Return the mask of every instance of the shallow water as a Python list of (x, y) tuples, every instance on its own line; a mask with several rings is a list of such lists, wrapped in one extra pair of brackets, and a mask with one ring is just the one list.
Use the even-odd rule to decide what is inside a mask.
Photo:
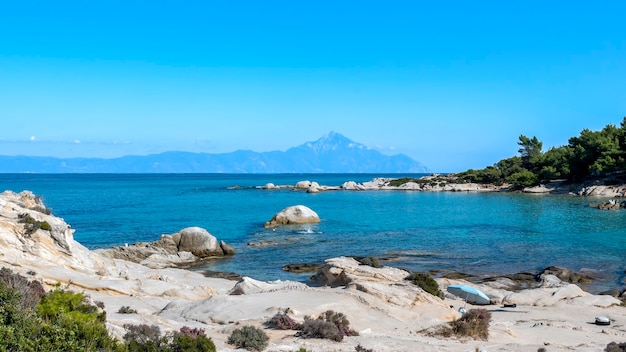
[[(189, 226), (200, 226), (234, 246), (238, 253), (231, 258), (210, 262), (206, 268), (217, 271), (231, 271), (265, 280), (282, 279), (303, 280), (305, 276), (281, 271), (284, 264), (319, 262), (331, 257), (342, 255), (394, 257), (392, 265), (416, 271), (436, 270), (457, 271), (481, 275), (502, 274), (524, 271), (535, 272), (549, 265), (558, 265), (589, 272), (601, 279), (590, 288), (595, 291), (623, 285), (626, 256), (626, 211), (600, 211), (587, 206), (599, 200), (570, 196), (553, 196), (504, 193), (432, 193), (408, 191), (334, 191), (315, 194), (290, 190), (261, 190), (253, 187), (268, 183), (292, 185), (306, 179), (325, 185), (339, 185), (348, 180), (363, 182), (382, 175), (292, 175), (162, 174), (70, 174), (64, 175), (0, 174), (0, 188), (18, 192), (27, 188), (40, 196), (56, 216), (63, 217), (75, 230), (75, 239), (91, 249), (158, 239), (161, 234), (172, 233)], [(317, 212), (322, 220), (319, 224), (270, 230), (263, 228), (263, 223), (283, 208), (302, 203)], [(247, 242), (274, 242), (270, 246), (252, 247)]]

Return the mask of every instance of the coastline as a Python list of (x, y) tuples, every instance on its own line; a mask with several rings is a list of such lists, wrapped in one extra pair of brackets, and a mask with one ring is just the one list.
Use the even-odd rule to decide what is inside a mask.
[[(534, 194), (544, 194), (561, 195), (565, 194), (590, 197), (615, 198), (626, 198), (626, 185), (622, 182), (616, 182), (613, 177), (597, 178), (591, 178), (582, 182), (568, 182), (564, 180), (555, 180), (535, 186), (521, 189), (513, 189), (510, 184), (488, 184), (467, 182), (459, 183), (457, 176), (451, 175), (432, 174), (415, 178), (401, 178), (379, 177), (366, 182), (358, 183), (354, 181), (346, 181), (340, 185), (322, 185), (315, 181), (303, 180), (293, 185), (276, 185), (272, 183), (257, 186), (254, 188), (267, 190), (284, 189), (302, 190), (311, 193), (345, 190), (350, 191), (375, 191), (379, 190), (400, 191), (447, 192), (518, 192)], [(238, 187), (231, 187), (232, 190)]]
[[(301, 321), (305, 315), (317, 315), (329, 308), (346, 314), (359, 336), (349, 337), (340, 343), (327, 340), (298, 338), (293, 331), (266, 330), (271, 339), (267, 351), (294, 351), (301, 347), (317, 351), (353, 351), (357, 344), (378, 351), (404, 351), (418, 349), (437, 351), (463, 351), (477, 349), (517, 351), (536, 350), (544, 346), (551, 351), (581, 350), (600, 351), (610, 342), (626, 340), (626, 308), (614, 297), (593, 295), (583, 291), (576, 285), (564, 283), (553, 275), (547, 275), (539, 287), (516, 292), (508, 290), (504, 279), (489, 283), (473, 284), (463, 280), (437, 279), (441, 289), (456, 283), (470, 284), (483, 290), (496, 304), (482, 307), (490, 311), (493, 317), (488, 341), (433, 336), (429, 331), (460, 316), (458, 309), (464, 304), (463, 300), (448, 294), (442, 300), (427, 293), (404, 279), (406, 272), (392, 267), (375, 268), (360, 264), (350, 258), (334, 258), (326, 261), (324, 271), (337, 277), (317, 287), (289, 281), (262, 282), (245, 277), (236, 282), (222, 279), (214, 279), (183, 269), (153, 269), (123, 260), (107, 258), (87, 249), (73, 239), (73, 230), (61, 219), (41, 211), (46, 206), (30, 192), (14, 193), (5, 192), (0, 196), (2, 265), (42, 282), (49, 289), (60, 283), (62, 288), (84, 292), (106, 305), (108, 329), (116, 336), (122, 336), (125, 323), (148, 323), (175, 330), (186, 324), (204, 328), (222, 352), (235, 349), (226, 343), (228, 334), (243, 323), (259, 326), (275, 313), (289, 308), (294, 319)], [(17, 215), (25, 212), (38, 220), (50, 224), (51, 230), (38, 229), (27, 238)], [(593, 318), (599, 315), (610, 317), (612, 325), (608, 326), (593, 325)], [(137, 310), (137, 314), (115, 313), (124, 305)], [(506, 308), (504, 303), (516, 303), (516, 308)]]

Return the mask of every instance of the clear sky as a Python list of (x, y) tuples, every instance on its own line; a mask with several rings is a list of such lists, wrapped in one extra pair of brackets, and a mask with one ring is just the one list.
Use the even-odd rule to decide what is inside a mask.
[(0, 155), (33, 155), (67, 157), (111, 157), (149, 154), (172, 150), (215, 153), (246, 149), (260, 151), (285, 150), (333, 131), (387, 154), (404, 153), (435, 171), (448, 172), (484, 167), (516, 154), (518, 135), (537, 136), (546, 147), (563, 145), (584, 128), (599, 129), (608, 124), (619, 124), (626, 113), (626, 1), (376, 1), (60, 1), (5, 1), (0, 4)]

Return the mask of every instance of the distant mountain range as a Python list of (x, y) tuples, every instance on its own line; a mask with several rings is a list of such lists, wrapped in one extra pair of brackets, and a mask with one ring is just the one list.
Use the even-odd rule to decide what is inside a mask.
[(66, 158), (23, 156), (0, 156), (0, 173), (425, 173), (429, 171), (425, 166), (403, 154), (388, 156), (353, 141), (338, 133), (330, 132), (314, 142), (309, 142), (285, 151), (257, 152), (246, 150), (217, 154), (182, 152), (171, 152), (142, 156), (126, 156), (112, 159), (92, 158)]

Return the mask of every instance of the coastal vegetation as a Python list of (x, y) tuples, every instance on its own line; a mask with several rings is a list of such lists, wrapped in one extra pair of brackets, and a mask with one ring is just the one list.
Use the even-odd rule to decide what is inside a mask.
[(460, 318), (450, 322), (448, 326), (444, 326), (439, 330), (439, 334), (445, 337), (450, 337), (454, 336), (459, 337), (468, 337), (476, 339), (488, 340), (489, 334), (489, 327), (491, 320), (491, 313), (485, 309), (471, 309)]
[(196, 328), (191, 328), (184, 326), (177, 332), (170, 334), (162, 335), (159, 327), (155, 325), (139, 324), (140, 325), (125, 324), (126, 333), (124, 336), (125, 345), (119, 350), (131, 352), (215, 352), (216, 348), (211, 339), (206, 337), (204, 329)]
[(204, 330), (196, 328), (182, 327), (180, 331), (166, 336), (161, 336), (160, 329), (153, 325), (125, 325), (126, 333), (123, 343), (110, 336), (105, 324), (106, 313), (101, 302), (92, 302), (85, 294), (67, 291), (58, 287), (46, 294), (43, 287), (38, 281), (30, 280), (3, 267), (0, 271), (0, 351), (108, 351), (131, 352), (189, 352), (194, 351), (215, 352), (215, 346), (211, 339), (205, 336)]
[(573, 182), (582, 181), (591, 176), (604, 176), (614, 174), (626, 170), (626, 116), (619, 127), (611, 124), (607, 125), (601, 131), (582, 130), (579, 136), (570, 138), (567, 145), (556, 147), (543, 151), (543, 144), (535, 135), (531, 138), (520, 134), (518, 142), (520, 155), (498, 161), (493, 165), (480, 170), (471, 169), (455, 175), (458, 179), (466, 182), (485, 183), (500, 185), (507, 183), (518, 189), (537, 185), (552, 180), (561, 179)]
[(316, 320), (306, 315), (302, 325), (302, 329), (297, 336), (305, 338), (317, 338), (328, 339), (339, 342), (342, 341), (345, 336), (358, 336), (358, 332), (350, 328), (348, 318), (342, 313), (329, 310), (322, 313)]
[(410, 281), (415, 285), (421, 288), (432, 295), (444, 299), (444, 293), (440, 289), (437, 281), (433, 279), (430, 275), (423, 273), (415, 272), (408, 276), (406, 279)]
[(123, 306), (119, 308), (118, 313), (123, 314), (136, 314), (137, 312), (137, 311), (129, 306)]
[(314, 319), (309, 316), (305, 316), (302, 324), (296, 322), (285, 313), (278, 313), (265, 323), (267, 327), (279, 330), (299, 330), (296, 336), (307, 338), (315, 338), (328, 339), (339, 342), (346, 336), (358, 336), (359, 333), (349, 327), (350, 323), (346, 316), (343, 313), (327, 310)]
[(251, 325), (246, 325), (240, 329), (236, 329), (233, 331), (228, 339), (228, 343), (234, 345), (238, 348), (243, 348), (252, 351), (262, 351), (266, 348), (268, 344), (269, 338), (265, 332), (261, 329)]
[(265, 323), (265, 327), (266, 326), (273, 329), (282, 330), (302, 330), (302, 324), (295, 322), (291, 317), (284, 313), (278, 313)]
[(105, 325), (106, 313), (95, 305), (90, 303), (83, 294), (69, 292), (58, 288), (45, 294), (43, 288), (40, 283), (28, 280), (20, 275), (3, 268), (0, 283), (0, 351), (38, 351), (42, 350), (59, 351), (124, 351), (124, 346), (119, 344), (114, 338), (110, 337)]
[(27, 235), (31, 235), (39, 229), (49, 231), (53, 229), (48, 222), (44, 221), (38, 221), (28, 214), (23, 213), (18, 215), (19, 222), (24, 224), (24, 229)]

